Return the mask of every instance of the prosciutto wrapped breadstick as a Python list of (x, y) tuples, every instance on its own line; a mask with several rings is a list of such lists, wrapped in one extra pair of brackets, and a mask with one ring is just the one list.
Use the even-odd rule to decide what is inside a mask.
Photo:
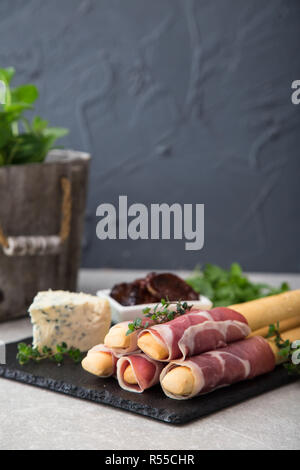
[(131, 392), (141, 393), (145, 390), (159, 383), (160, 374), (163, 368), (163, 364), (153, 360), (142, 353), (139, 353), (122, 357), (118, 360), (117, 367), (117, 377), (120, 387)]
[(205, 312), (194, 310), (171, 321), (163, 324), (155, 325), (148, 329), (142, 331), (139, 335), (137, 344), (140, 349), (150, 357), (156, 360), (163, 361), (168, 361), (179, 358), (184, 359), (189, 356), (195, 355), (221, 347), (225, 346), (229, 343), (245, 338), (251, 331), (245, 318), (240, 314), (231, 309), (220, 307)]
[(113, 350), (109, 349), (105, 345), (101, 344), (94, 347), (89, 351), (87, 355), (82, 361), (82, 367), (88, 372), (99, 377), (106, 378), (115, 375), (116, 373), (118, 357)]
[[(104, 339), (105, 346), (114, 350), (116, 354), (121, 355), (127, 354), (138, 351), (137, 341), (138, 339), (138, 334), (140, 330), (136, 330), (129, 334), (127, 334), (131, 321), (126, 321), (117, 324), (111, 327), (108, 333)], [(144, 318), (141, 323), (141, 327), (147, 323), (150, 325), (154, 324), (150, 319)]]
[[(143, 354), (137, 353), (121, 357), (115, 354), (115, 352), (104, 345), (97, 345), (89, 351), (87, 355), (82, 362), (82, 367), (88, 372), (101, 378), (107, 378), (113, 376), (117, 377), (120, 386), (126, 390), (141, 393), (146, 389), (151, 387), (159, 382), (159, 377), (163, 367), (163, 364), (157, 362), (147, 357)], [(119, 369), (117, 367), (120, 362)]]
[[(104, 342), (106, 346), (115, 350), (119, 354), (127, 354), (132, 352), (137, 349), (137, 341), (139, 333), (146, 323), (151, 327), (155, 322), (148, 316), (141, 319), (141, 329), (136, 329), (128, 336), (128, 325), (133, 321), (125, 321), (113, 326), (109, 331), (105, 338)], [(192, 303), (197, 311), (205, 310), (211, 308), (212, 304), (206, 297), (201, 296), (201, 300), (196, 300)], [(169, 304), (174, 307), (175, 304)]]
[[(280, 364), (284, 359), (278, 355), (278, 349), (274, 340), (267, 340), (258, 336), (239, 341), (231, 344), (225, 348), (195, 356), (183, 361), (174, 361), (168, 364), (163, 370), (160, 377), (161, 386), (164, 392), (168, 397), (179, 400), (185, 400), (195, 396), (208, 393), (219, 388), (223, 387), (270, 372), (274, 369), (276, 364)], [(289, 339), (291, 342), (300, 339), (300, 327), (282, 334), (283, 341)]]

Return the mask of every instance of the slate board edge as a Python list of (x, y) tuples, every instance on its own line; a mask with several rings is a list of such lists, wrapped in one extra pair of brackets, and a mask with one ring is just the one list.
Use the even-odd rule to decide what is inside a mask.
[[(82, 387), (62, 380), (58, 380), (29, 372), (16, 368), (15, 363), (12, 368), (8, 365), (0, 365), (0, 377), (52, 391), (88, 401), (109, 406), (150, 418), (169, 424), (176, 425), (182, 425), (209, 415), (213, 413), (245, 401), (277, 388), (294, 382), (297, 378), (289, 376), (282, 367), (270, 373), (250, 381), (241, 382), (230, 387), (222, 388), (211, 394), (204, 395), (202, 398), (214, 396), (215, 400), (206, 405), (201, 409), (197, 409), (197, 412), (186, 413), (186, 408), (184, 414), (178, 413), (168, 410), (167, 406), (160, 408), (143, 403), (139, 403), (134, 400), (135, 395), (128, 392), (129, 398), (125, 399), (107, 390), (98, 391)], [(244, 389), (236, 396), (236, 385)], [(16, 346), (18, 342), (6, 344), (8, 346)], [(201, 397), (194, 399), (199, 401), (199, 408), (201, 407)], [(229, 396), (234, 393), (234, 400)], [(180, 401), (182, 405), (188, 402)], [(226, 391), (223, 396), (222, 391)], [(222, 393), (221, 397), (217, 394)]]
[(88, 401), (100, 404), (108, 405), (125, 411), (129, 411), (137, 414), (171, 424), (183, 424), (190, 419), (185, 420), (178, 414), (164, 416), (167, 410), (155, 408), (143, 404), (142, 406), (130, 400), (121, 399), (110, 393), (105, 391), (101, 392), (90, 390), (67, 383), (63, 381), (57, 381), (50, 378), (34, 375), (27, 372), (9, 368), (9, 367), (0, 365), (0, 377), (3, 378), (52, 391)]
[[(195, 417), (186, 415), (184, 417), (174, 413), (171, 415), (163, 409), (155, 408), (144, 404), (140, 405), (129, 400), (125, 400), (115, 396), (110, 393), (105, 391), (101, 392), (89, 391), (85, 389), (62, 381), (58, 381), (45, 377), (38, 376), (22, 371), (8, 368), (10, 367), (0, 365), (0, 377), (52, 391), (88, 401), (111, 406), (111, 407), (120, 409), (170, 424), (186, 424), (192, 421), (211, 414), (234, 405), (229, 403), (226, 406), (222, 405), (215, 407), (214, 411), (204, 413)], [(268, 388), (257, 393), (257, 391), (249, 394), (247, 397), (243, 396), (234, 404), (237, 404), (269, 391), (275, 388), (286, 385), (296, 380), (287, 376), (285, 382), (277, 385), (276, 387)]]

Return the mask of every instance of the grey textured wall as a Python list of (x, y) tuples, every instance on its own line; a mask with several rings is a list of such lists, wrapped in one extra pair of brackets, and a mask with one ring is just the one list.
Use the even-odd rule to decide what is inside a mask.
[[(42, 93), (37, 111), (55, 124), (68, 126), (72, 132), (64, 142), (64, 146), (90, 151), (93, 155), (83, 257), (84, 266), (187, 268), (208, 261), (226, 265), (237, 259), (249, 270), (300, 271), (300, 189), (299, 178), (300, 108), (291, 104), (291, 81), (300, 78), (300, 0), (81, 0), (0, 0), (0, 61), (2, 66), (13, 65), (18, 68), (19, 82), (34, 81)], [(152, 203), (157, 202), (205, 203), (205, 246), (201, 252), (186, 252), (182, 241), (119, 241), (101, 242), (95, 237), (96, 207), (102, 202), (116, 203), (119, 194), (127, 194), (130, 202)]]

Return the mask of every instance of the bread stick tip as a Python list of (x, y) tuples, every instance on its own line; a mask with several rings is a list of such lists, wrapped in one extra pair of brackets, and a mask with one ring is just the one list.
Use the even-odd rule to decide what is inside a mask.
[(90, 373), (99, 377), (106, 377), (113, 374), (114, 365), (113, 364), (113, 359), (110, 353), (100, 351), (92, 352), (87, 355), (82, 361), (82, 365), (83, 369)]
[(184, 366), (179, 366), (174, 368), (168, 372), (165, 376), (162, 381), (162, 385), (165, 390), (175, 395), (185, 396), (191, 394), (193, 390), (194, 384), (194, 379), (192, 371), (188, 367)]

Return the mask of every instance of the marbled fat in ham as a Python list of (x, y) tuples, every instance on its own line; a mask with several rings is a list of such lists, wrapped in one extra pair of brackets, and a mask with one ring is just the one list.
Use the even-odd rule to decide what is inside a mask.
[(158, 341), (168, 349), (169, 354), (165, 361), (169, 361), (175, 359), (181, 359), (225, 346), (230, 343), (245, 338), (251, 331), (246, 320), (240, 313), (228, 308), (221, 307), (205, 311), (193, 310), (189, 313), (183, 315), (165, 324), (155, 325), (148, 329), (141, 331), (140, 336), (148, 332), (152, 334), (155, 338)]
[(270, 346), (266, 340), (260, 336), (257, 336), (233, 343), (228, 346), (217, 351), (213, 351), (192, 357), (184, 361), (174, 361), (167, 365), (162, 372), (160, 378), (161, 382), (167, 373), (175, 367), (179, 365), (188, 367), (193, 373), (194, 381), (193, 391), (187, 396), (177, 396), (163, 389), (166, 395), (172, 398), (183, 400), (191, 398), (197, 395), (209, 393), (218, 388), (224, 387), (246, 379), (251, 379), (255, 377), (269, 372), (273, 370), (275, 366), (275, 357)]
[[(134, 354), (128, 356), (124, 356), (118, 360), (117, 367), (117, 377), (120, 387), (128, 391), (139, 393), (141, 393), (145, 390), (160, 382), (159, 381), (160, 374), (163, 368), (163, 364), (153, 360), (142, 353)], [(129, 364), (131, 365), (135, 376), (138, 384), (131, 384), (127, 383), (124, 379), (124, 373)]]

